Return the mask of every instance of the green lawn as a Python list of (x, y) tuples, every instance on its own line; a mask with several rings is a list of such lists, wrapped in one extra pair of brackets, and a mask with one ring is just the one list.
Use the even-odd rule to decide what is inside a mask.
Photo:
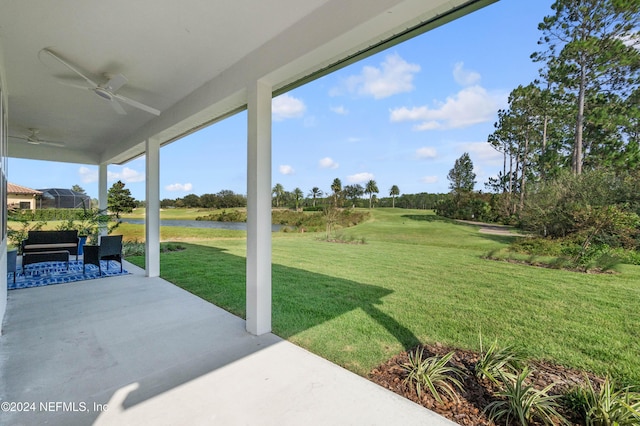
[[(452, 222), (420, 210), (374, 209), (370, 221), (344, 231), (358, 239), (365, 238), (366, 244), (323, 243), (317, 234), (273, 234), (273, 330), (277, 334), (357, 373), (363, 375), (401, 350), (410, 348), (421, 342), (438, 342), (455, 347), (477, 349), (480, 331), (486, 341), (497, 338), (501, 344), (518, 346), (529, 358), (549, 360), (601, 374), (609, 373), (625, 384), (640, 384), (640, 267), (621, 265), (619, 274), (586, 274), (540, 268), (481, 259), (488, 251), (504, 247), (511, 237), (480, 234), (476, 227)], [(244, 316), (245, 244), (244, 232), (235, 235), (181, 238), (187, 250), (161, 254), (161, 275), (170, 281), (236, 314)], [(184, 228), (174, 228), (171, 234), (180, 234)], [(130, 258), (142, 266), (143, 258)]]
[[(244, 231), (208, 228), (178, 227), (161, 227), (161, 241), (195, 241), (199, 242), (204, 240), (233, 238), (235, 239), (240, 238), (244, 240), (246, 236), (246, 232)], [(130, 241), (135, 240), (144, 241), (145, 237), (145, 232), (144, 225), (138, 225), (123, 223), (111, 233), (124, 235), (125, 240)]]
[[(162, 209), (160, 213), (161, 215), (161, 219), (170, 220), (194, 220), (200, 216), (205, 216), (214, 212), (223, 210), (215, 210), (195, 208), (170, 208), (168, 209)], [(128, 218), (143, 219), (145, 216), (145, 208), (137, 208), (131, 213), (120, 214), (122, 218)], [(238, 209), (235, 208), (225, 209), (229, 211)]]

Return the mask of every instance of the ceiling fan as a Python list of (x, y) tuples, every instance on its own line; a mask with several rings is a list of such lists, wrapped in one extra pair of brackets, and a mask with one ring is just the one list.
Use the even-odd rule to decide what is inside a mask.
[(62, 142), (58, 142), (43, 140), (38, 137), (40, 130), (33, 128), (28, 129), (31, 133), (27, 136), (11, 136), (12, 138), (21, 139), (27, 141), (27, 143), (35, 145), (46, 145), (58, 147), (63, 147), (66, 145)]
[(61, 83), (72, 87), (91, 91), (101, 98), (108, 102), (117, 113), (122, 114), (126, 114), (125, 110), (120, 103), (121, 102), (147, 112), (154, 115), (159, 116), (161, 112), (156, 109), (144, 104), (116, 93), (120, 88), (126, 84), (128, 80), (123, 74), (107, 75), (107, 81), (101, 84), (95, 82), (84, 74), (75, 66), (65, 60), (48, 48), (44, 48), (41, 52), (47, 54), (59, 62), (67, 68), (84, 79), (88, 85), (81, 85), (61, 81)]

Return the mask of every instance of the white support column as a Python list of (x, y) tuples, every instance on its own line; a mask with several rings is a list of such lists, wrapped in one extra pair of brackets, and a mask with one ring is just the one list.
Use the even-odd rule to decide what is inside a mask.
[(160, 275), (160, 190), (159, 192), (160, 145), (157, 140), (147, 139), (145, 144), (146, 158), (146, 203), (145, 226), (145, 268), (147, 277), (156, 277)]
[(271, 115), (272, 87), (264, 82), (258, 81), (248, 89), (248, 96), (247, 195), (247, 248), (246, 271), (246, 329), (251, 334), (260, 335), (271, 331), (272, 296), (271, 255)]
[[(103, 163), (99, 165), (98, 193), (98, 208), (101, 212), (105, 212), (108, 207), (108, 175), (107, 171), (108, 165)], [(99, 235), (107, 235), (107, 225), (100, 224)]]

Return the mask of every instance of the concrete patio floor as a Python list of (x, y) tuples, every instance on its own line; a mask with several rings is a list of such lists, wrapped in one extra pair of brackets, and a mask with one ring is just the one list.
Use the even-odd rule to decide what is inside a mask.
[(449, 421), (346, 370), (271, 334), (256, 337), (246, 333), (243, 320), (159, 278), (145, 278), (143, 270), (124, 262), (132, 275), (10, 291), (0, 344), (0, 424), (7, 425), (311, 425), (454, 425)]

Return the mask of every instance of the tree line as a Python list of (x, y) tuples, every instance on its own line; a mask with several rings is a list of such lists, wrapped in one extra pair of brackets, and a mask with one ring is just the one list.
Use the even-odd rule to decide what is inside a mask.
[(222, 190), (215, 194), (207, 193), (199, 196), (195, 194), (189, 194), (182, 198), (170, 199), (166, 198), (161, 200), (160, 203), (161, 208), (201, 208), (214, 209), (237, 208), (246, 207), (247, 203), (246, 195), (237, 194), (230, 190)]
[(536, 191), (541, 184), (563, 178), (568, 171), (576, 177), (587, 171), (607, 169), (617, 174), (640, 168), (640, 17), (640, 2), (623, 0), (558, 0), (552, 6), (553, 14), (545, 17), (538, 27), (542, 34), (538, 43), (541, 49), (531, 55), (533, 61), (541, 64), (538, 78), (529, 84), (515, 88), (509, 95), (508, 108), (499, 111), (494, 131), (488, 138), (488, 143), (503, 155), (503, 167), (498, 176), (488, 181), (486, 187), (490, 192), (504, 193), (505, 213), (516, 215), (524, 209), (528, 193)]
[(502, 171), (484, 184), (488, 192), (474, 191), (475, 176), (470, 158), (466, 153), (458, 159), (449, 173), (451, 197), (436, 206), (437, 213), (449, 217), (510, 223), (531, 231), (543, 238), (561, 239), (577, 253), (571, 253), (577, 258), (585, 258), (589, 250), (606, 252), (613, 247), (638, 250), (640, 246), (640, 3), (636, 0), (557, 0), (552, 6), (552, 13), (538, 25), (542, 35), (539, 41), (540, 50), (531, 55), (532, 60), (541, 64), (538, 78), (529, 84), (515, 88), (509, 95), (507, 108), (498, 111), (498, 119), (486, 141), (503, 156)]
[[(337, 178), (332, 182), (332, 192), (324, 191), (315, 186), (306, 194), (298, 187), (290, 191), (285, 189), (283, 185), (278, 183), (272, 188), (272, 206), (276, 208), (283, 208), (313, 210), (321, 210), (330, 204), (341, 208), (346, 207), (370, 208), (377, 207), (393, 207), (411, 209), (434, 209), (439, 201), (448, 198), (449, 194), (420, 193), (416, 194), (401, 194), (399, 187), (394, 184), (389, 190), (387, 197), (377, 197), (379, 190), (374, 180), (368, 182), (366, 187), (359, 184), (347, 185), (343, 188), (340, 179)], [(205, 194), (201, 195), (189, 194), (184, 197), (173, 199), (166, 198), (160, 201), (161, 208), (202, 208), (211, 209), (242, 208), (247, 206), (247, 200), (245, 195), (235, 193), (230, 190), (223, 190), (215, 194)], [(143, 202), (137, 202), (139, 206), (143, 206)]]

